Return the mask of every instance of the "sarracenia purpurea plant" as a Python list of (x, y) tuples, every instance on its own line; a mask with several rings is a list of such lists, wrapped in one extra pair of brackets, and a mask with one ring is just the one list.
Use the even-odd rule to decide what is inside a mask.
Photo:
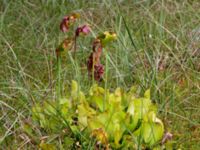
[[(32, 118), (40, 127), (44, 129), (45, 134), (61, 134), (63, 138), (61, 142), (65, 145), (64, 149), (88, 149), (89, 146), (93, 149), (141, 149), (145, 148), (156, 149), (165, 149), (169, 143), (171, 138), (164, 136), (164, 126), (162, 121), (157, 116), (157, 109), (156, 104), (152, 103), (150, 97), (150, 90), (146, 90), (143, 97), (138, 96), (137, 91), (138, 90), (137, 86), (133, 86), (127, 91), (119, 87), (114, 91), (112, 91), (105, 85), (104, 89), (97, 84), (103, 79), (104, 73), (104, 67), (100, 59), (104, 52), (107, 60), (105, 47), (113, 40), (117, 39), (116, 33), (110, 32), (104, 32), (100, 34), (93, 40), (92, 51), (87, 61), (87, 67), (89, 78), (93, 78), (93, 85), (87, 93), (83, 93), (80, 87), (76, 81), (72, 80), (71, 87), (71, 91), (67, 92), (64, 97), (61, 94), (61, 82), (60, 78), (61, 74), (61, 58), (64, 53), (74, 48), (74, 54), (76, 51), (76, 40), (81, 34), (86, 35), (89, 33), (91, 28), (87, 25), (78, 26), (75, 31), (74, 37), (64, 39), (56, 50), (57, 58), (57, 79), (58, 77), (57, 85), (57, 101), (45, 101), (41, 104), (36, 104), (32, 109)], [(59, 28), (64, 32), (68, 32), (70, 28), (81, 15), (74, 13), (65, 17), (64, 17)], [(43, 141), (39, 144), (41, 149), (47, 149), (48, 145), (54, 148), (58, 145), (50, 145)], [(108, 82), (106, 76), (105, 78), (106, 82)], [(94, 80), (98, 81), (95, 84)]]

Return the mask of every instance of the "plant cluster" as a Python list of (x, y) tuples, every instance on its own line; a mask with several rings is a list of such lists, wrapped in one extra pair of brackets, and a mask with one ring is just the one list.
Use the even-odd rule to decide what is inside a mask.
[[(76, 28), (75, 33), (73, 38), (66, 37), (56, 50), (58, 65), (58, 97), (57, 101), (45, 101), (41, 104), (36, 104), (32, 109), (32, 117), (38, 124), (42, 128), (47, 132), (56, 133), (63, 132), (71, 139), (66, 142), (68, 146), (73, 146), (70, 148), (76, 148), (78, 147), (82, 149), (86, 148), (90, 146), (99, 149), (132, 149), (140, 149), (144, 147), (158, 149), (162, 149), (163, 145), (171, 136), (164, 136), (164, 126), (162, 121), (156, 116), (157, 112), (157, 106), (150, 101), (150, 89), (145, 92), (143, 97), (140, 97), (136, 94), (137, 88), (133, 87), (128, 91), (118, 88), (112, 92), (109, 89), (98, 86), (98, 84), (93, 84), (88, 93), (83, 93), (76, 81), (72, 81), (71, 86), (71, 91), (66, 93), (67, 96), (62, 97), (60, 90), (61, 58), (63, 53), (74, 48), (74, 55), (76, 51), (76, 40), (81, 35), (87, 35), (92, 29), (86, 24)], [(104, 73), (104, 67), (101, 63), (100, 58), (104, 49), (107, 44), (116, 39), (116, 34), (112, 32), (105, 32), (98, 35), (94, 40), (92, 47), (92, 51), (87, 62), (87, 67), (89, 76), (97, 81), (101, 81)], [(81, 15), (75, 13), (74, 14), (64, 17), (60, 25), (60, 29), (64, 32), (68, 32), (70, 28)], [(43, 143), (39, 145), (43, 149), (48, 146)], [(78, 140), (82, 144), (76, 144)]]
[(144, 144), (148, 147), (158, 146), (157, 145), (162, 138), (164, 133), (164, 127), (162, 121), (156, 116), (157, 110), (155, 105), (151, 102), (150, 97), (150, 90), (147, 90), (144, 95), (144, 97), (137, 97), (134, 86), (127, 92), (119, 88), (112, 92), (101, 87), (96, 84), (91, 87), (89, 93), (85, 94), (81, 91), (76, 81), (72, 81), (71, 87), (72, 86), (70, 94), (66, 97), (61, 99), (57, 102), (46, 101), (42, 106), (38, 105), (33, 108), (33, 119), (38, 121), (39, 125), (47, 131), (56, 132), (61, 131), (66, 128), (77, 137), (84, 137), (88, 139), (95, 137), (94, 146), (98, 146), (100, 145), (106, 149), (113, 148), (134, 148), (138, 145), (142, 145)]

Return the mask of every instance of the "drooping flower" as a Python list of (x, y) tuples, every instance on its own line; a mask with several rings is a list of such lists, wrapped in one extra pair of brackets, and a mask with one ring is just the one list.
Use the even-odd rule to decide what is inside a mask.
[(94, 79), (97, 81), (101, 81), (101, 80), (103, 77), (104, 71), (104, 67), (100, 62), (100, 58), (95, 55), (98, 55), (94, 52), (93, 51), (89, 57), (88, 61), (87, 62), (87, 67), (89, 76), (92, 77), (94, 74)]
[(74, 13), (68, 16), (65, 16), (62, 20), (60, 24), (60, 30), (63, 32), (67, 32), (69, 29), (72, 24), (73, 26), (73, 23), (81, 16), (77, 13)]
[(94, 66), (94, 79), (97, 81), (101, 81), (103, 77), (104, 71), (104, 66), (102, 64), (98, 64)]
[(81, 35), (86, 35), (90, 33), (90, 29), (89, 25), (82, 25), (84, 26), (79, 26), (75, 31), (75, 35), (74, 42), (75, 40), (74, 49), (74, 57), (75, 59), (76, 49), (77, 44), (76, 46), (77, 37), (79, 37)]
[[(97, 49), (99, 49), (100, 48), (102, 52), (102, 45), (101, 45), (101, 41), (99, 39), (96, 38), (94, 41), (92, 47), (93, 52), (97, 51)], [(100, 51), (98, 50), (98, 51)]]
[(94, 74), (94, 79), (97, 81), (101, 81), (102, 77), (103, 79), (104, 70), (104, 66), (100, 63), (100, 59), (102, 52), (102, 47), (100, 42), (98, 39), (94, 41), (93, 44), (93, 51), (90, 55), (87, 62), (87, 67), (89, 75), (91, 78)]
[(67, 38), (63, 40), (56, 50), (56, 52), (57, 56), (61, 54), (66, 52), (71, 49), (73, 44), (73, 40), (68, 38)]
[(97, 81), (101, 81), (101, 80), (103, 77), (104, 71), (104, 67), (100, 62), (100, 58), (102, 54), (103, 48), (107, 44), (112, 41), (116, 39), (116, 34), (112, 32), (107, 32), (107, 31), (103, 33), (97, 36), (98, 37), (94, 40), (92, 48), (93, 52), (91, 53), (87, 62), (87, 66), (88, 72), (90, 77), (93, 77), (94, 75), (94, 79)]
[(85, 25), (78, 27), (76, 30), (76, 34), (77, 38), (80, 34), (86, 35), (89, 34), (91, 30), (89, 26), (90, 25)]
[(90, 55), (87, 63), (88, 71), (92, 71), (92, 66), (98, 64), (100, 64), (100, 59), (102, 52), (102, 48), (101, 44), (99, 40), (95, 40), (93, 43), (93, 48), (92, 46), (93, 51)]
[(116, 33), (112, 32), (105, 31), (105, 32), (98, 35), (97, 38), (98, 39), (99, 39), (103, 47), (105, 46), (112, 41), (116, 40), (117, 36)]

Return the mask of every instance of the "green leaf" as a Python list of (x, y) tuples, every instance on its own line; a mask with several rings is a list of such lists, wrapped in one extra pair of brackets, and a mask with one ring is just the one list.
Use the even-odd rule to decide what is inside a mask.
[(117, 111), (114, 113), (109, 115), (109, 117), (105, 124), (106, 131), (108, 134), (110, 140), (114, 140), (114, 141), (116, 148), (120, 146), (119, 141), (121, 140), (122, 136), (126, 129), (125, 121), (126, 117), (125, 119), (126, 115), (125, 112), (119, 110), (117, 113)]
[(86, 101), (84, 93), (81, 91), (79, 86), (77, 82), (73, 80), (72, 79), (71, 88), (71, 92), (72, 104), (75, 105), (79, 104), (80, 103), (84, 103)]
[(100, 87), (96, 84), (92, 86), (90, 90), (90, 100), (91, 104), (94, 104), (98, 109), (99, 107), (99, 109), (102, 113), (103, 111), (106, 107), (107, 100), (104, 98), (108, 96), (104, 95), (106, 94), (108, 95), (105, 90), (101, 87)]
[(162, 139), (164, 132), (164, 126), (161, 120), (157, 118), (153, 112), (152, 111), (149, 115), (148, 121), (145, 121), (142, 125), (142, 135), (144, 139), (144, 142), (150, 146), (154, 145), (155, 144), (160, 140)]
[(56, 109), (57, 105), (57, 103), (48, 101), (45, 101), (43, 105), (44, 113), (48, 114), (49, 115), (56, 115), (57, 113)]
[(149, 89), (145, 91), (144, 96), (145, 98), (150, 99), (150, 89)]
[(73, 133), (75, 133), (75, 135), (79, 135), (80, 134), (80, 130), (77, 125), (71, 125), (70, 127)]
[(32, 127), (28, 124), (24, 124), (23, 127), (23, 129), (27, 134), (32, 136), (33, 132), (33, 131)]
[(135, 112), (135, 106), (134, 101), (131, 101), (128, 108), (127, 113), (131, 115), (132, 116), (134, 116)]
[(164, 145), (166, 149), (167, 150), (173, 150), (176, 144), (176, 142), (174, 141), (167, 141)]
[(74, 114), (70, 114), (75, 112), (72, 112), (72, 109), (70, 101), (67, 99), (66, 100), (66, 101), (62, 103), (62, 101), (60, 105), (60, 110), (62, 117), (69, 120), (70, 119), (69, 116)]
[(38, 121), (41, 127), (44, 128), (46, 125), (47, 124), (46, 121), (44, 113), (44, 109), (41, 108), (39, 104), (36, 104), (36, 105), (32, 107), (32, 116), (33, 120)]
[(43, 150), (56, 150), (56, 149), (55, 145), (51, 144), (44, 143), (40, 143), (39, 147)]
[(65, 104), (69, 105), (70, 101), (69, 103), (69, 99), (65, 98), (61, 98), (60, 100), (59, 98), (59, 104), (61, 105)]
[(138, 116), (136, 112), (134, 116), (130, 116), (130, 121), (128, 125), (127, 126), (130, 131), (134, 131), (136, 128), (137, 126), (138, 128), (139, 120), (139, 114)]
[(121, 111), (122, 109), (121, 102), (121, 98), (117, 97), (112, 93), (109, 95), (108, 101), (109, 103), (109, 108), (108, 106), (109, 112), (111, 112), (112, 113), (117, 111)]
[(65, 137), (64, 140), (64, 148), (67, 149), (65, 148), (72, 149), (74, 143), (75, 143), (74, 139), (69, 137)]
[(95, 110), (94, 110), (86, 103), (78, 105), (78, 121), (80, 126), (84, 128), (87, 127), (88, 123), (88, 117), (91, 117), (96, 114)]
[(137, 117), (140, 119), (142, 119), (144, 115), (148, 112), (148, 105), (144, 103), (143, 99), (136, 99), (132, 102), (134, 103), (135, 112), (135, 116), (138, 115)]
[(88, 118), (88, 126), (90, 131), (100, 128), (105, 129), (104, 125), (106, 125), (101, 122), (105, 122), (98, 119), (100, 118), (94, 117), (90, 118)]
[(123, 133), (122, 129), (121, 128), (120, 124), (115, 124), (114, 127), (114, 135), (113, 133), (114, 137), (114, 142), (117, 148), (118, 147), (120, 146), (119, 142), (122, 137)]
[(93, 117), (89, 117), (88, 120), (89, 129), (90, 128), (93, 130), (98, 128), (102, 128), (105, 129), (107, 124), (108, 124), (108, 122), (110, 119), (110, 114), (107, 112), (104, 112), (100, 113)]
[(141, 125), (138, 129), (133, 132), (133, 134), (134, 136), (142, 138), (141, 136), (143, 135), (141, 135), (142, 131), (142, 127)]
[(164, 149), (160, 146), (157, 146), (152, 149), (153, 150), (162, 150)]
[(74, 96), (72, 95), (77, 95), (77, 93), (79, 89), (77, 82), (74, 80), (72, 80), (71, 85), (71, 95)]

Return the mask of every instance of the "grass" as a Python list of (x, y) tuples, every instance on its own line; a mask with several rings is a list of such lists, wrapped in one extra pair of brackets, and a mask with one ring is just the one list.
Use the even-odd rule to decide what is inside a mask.
[[(117, 5), (115, 0), (91, 1), (78, 0), (70, 1), (57, 1), (53, 0), (45, 1), (41, 0), (29, 1), (10, 1), (2, 0), (0, 3), (0, 110), (0, 149), (34, 149), (38, 146), (33, 139), (27, 136), (22, 127), (25, 122), (30, 122), (31, 116), (31, 107), (36, 102), (44, 101), (48, 99), (55, 99), (56, 87), (56, 61), (55, 48), (64, 35), (59, 31), (59, 23), (63, 16), (73, 11), (81, 12), (82, 17), (91, 25), (93, 31), (89, 38), (85, 39), (78, 39), (78, 44), (81, 46), (77, 48), (76, 61), (73, 60), (71, 52), (63, 61), (62, 82), (62, 93), (73, 78), (78, 81), (83, 91), (87, 91), (92, 83), (88, 78), (85, 62), (91, 50), (90, 45), (93, 37), (100, 31), (109, 30), (116, 32), (118, 36), (118, 40), (108, 49), (107, 58), (107, 80), (106, 87), (113, 89), (116, 87), (123, 87), (128, 89), (132, 84), (140, 85), (141, 93), (146, 89), (151, 88), (152, 100), (158, 104), (160, 115), (166, 127), (174, 136), (177, 148), (196, 150), (200, 148), (200, 63), (200, 48), (200, 2), (197, 0), (152, 0), (142, 1), (138, 0), (128, 1), (119, 0)], [(33, 123), (32, 126), (35, 130), (35, 135), (38, 139), (44, 136), (44, 132), (40, 130)]]

